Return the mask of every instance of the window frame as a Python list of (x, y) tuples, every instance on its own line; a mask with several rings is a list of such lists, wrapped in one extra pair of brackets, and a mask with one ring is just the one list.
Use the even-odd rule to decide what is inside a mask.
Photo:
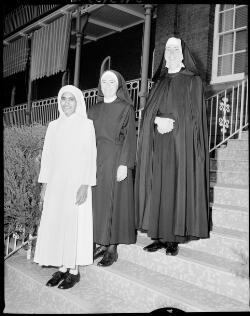
[[(218, 64), (219, 42), (220, 37), (219, 30), (219, 17), (220, 13), (219, 12), (220, 4), (216, 4), (215, 11), (214, 29), (213, 46), (212, 67), (212, 73), (211, 80), (210, 84), (221, 83), (231, 81), (243, 80), (245, 77), (245, 72), (234, 74), (225, 75), (219, 76), (217, 74), (218, 68)], [(247, 30), (247, 24), (246, 26), (238, 28), (237, 27), (237, 31), (240, 30)], [(233, 31), (226, 32), (222, 32), (225, 34), (228, 33), (236, 33), (235, 29), (234, 27)], [(233, 18), (235, 22), (235, 3), (234, 5), (234, 13)], [(233, 52), (233, 62), (234, 64), (235, 51), (234, 49)], [(245, 6), (246, 5), (238, 5), (237, 8)], [(235, 45), (235, 35), (234, 37), (234, 47)], [(248, 50), (249, 49), (246, 49), (246, 55)], [(226, 11), (231, 9), (226, 9), (228, 10), (223, 10)]]

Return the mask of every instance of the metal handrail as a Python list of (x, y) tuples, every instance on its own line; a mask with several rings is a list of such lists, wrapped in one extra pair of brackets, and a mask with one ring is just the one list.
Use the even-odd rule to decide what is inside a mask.
[[(57, 97), (51, 97), (45, 99), (33, 101), (31, 111), (31, 122), (33, 123), (38, 122), (42, 124), (47, 124), (48, 122), (57, 118), (59, 114), (57, 104)], [(27, 103), (23, 103), (12, 107), (7, 107), (3, 109), (3, 114), (4, 122), (5, 126), (14, 125), (20, 126), (25, 125), (26, 117)], [(137, 113), (137, 108), (139, 104), (140, 79), (135, 79), (126, 82), (130, 94), (135, 106), (135, 110)], [(83, 93), (87, 109), (88, 110), (96, 101), (98, 88), (83, 90)]]
[(32, 247), (31, 246), (32, 241), (36, 239), (38, 237), (36, 236), (29, 236), (29, 239), (21, 244), (20, 246), (16, 247), (16, 243), (18, 238), (13, 238), (15, 239), (14, 246), (14, 250), (13, 250), (10, 252), (8, 252), (9, 248), (9, 241), (10, 237), (8, 235), (6, 243), (7, 241), (6, 253), (7, 253), (4, 258), (4, 260), (8, 259), (10, 257), (22, 248), (28, 244), (29, 246), (29, 248), (27, 252), (27, 259), (30, 259)]
[(233, 85), (206, 99), (207, 115), (208, 120), (209, 140), (209, 149), (210, 153), (222, 145), (227, 143), (228, 140), (237, 136), (241, 140), (241, 135), (243, 130), (247, 129), (249, 124), (248, 119), (248, 76), (243, 80), (234, 85)]
[[(231, 138), (237, 135), (240, 140), (242, 131), (248, 127), (248, 77), (242, 81), (226, 89), (221, 91), (205, 100), (207, 109), (208, 126), (209, 136), (209, 151), (211, 153), (217, 148), (224, 144)], [(34, 122), (41, 119), (43, 124), (55, 119), (58, 114), (56, 97), (52, 97), (44, 100), (40, 100), (32, 102), (32, 121)], [(24, 242), (18, 247), (16, 247), (17, 238), (8, 234), (5, 244), (7, 249), (6, 255), (4, 259), (6, 259), (29, 243), (28, 258), (31, 250), (31, 241), (37, 237), (29, 236), (28, 240)], [(140, 121), (141, 111), (139, 108), (140, 79), (135, 79), (127, 82), (127, 86), (135, 105), (136, 118)], [(4, 109), (3, 114), (18, 113), (13, 115), (12, 124), (17, 125), (21, 123), (25, 124), (25, 111), (27, 107), (27, 104), (21, 104), (14, 107)], [(85, 90), (83, 92), (87, 108), (91, 106), (96, 102), (97, 92), (97, 88), (93, 89)], [(14, 250), (9, 253), (8, 252), (10, 238), (14, 238)], [(150, 79), (148, 82), (148, 91), (152, 88), (153, 83)]]
[[(227, 142), (227, 140), (238, 135), (241, 139), (241, 133), (248, 125), (248, 76), (247, 78), (236, 84), (210, 97), (205, 100), (207, 109), (209, 137), (209, 149), (211, 153), (222, 144)], [(57, 97), (54, 97), (32, 102), (31, 121), (46, 124), (50, 121), (56, 119), (59, 115), (57, 107)], [(4, 123), (6, 125), (24, 125), (26, 121), (26, 114), (27, 104), (23, 104), (3, 109)], [(134, 104), (136, 119), (140, 121), (141, 111), (139, 108), (139, 103), (140, 79), (135, 79), (126, 82), (129, 91)], [(97, 88), (85, 90), (83, 92), (87, 109), (93, 105), (96, 101), (97, 93)], [(152, 88), (153, 82), (148, 79), (148, 91)]]

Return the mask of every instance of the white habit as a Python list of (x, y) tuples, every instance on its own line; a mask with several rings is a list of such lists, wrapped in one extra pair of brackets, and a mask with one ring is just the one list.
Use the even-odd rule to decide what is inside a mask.
[[(38, 182), (43, 183), (47, 183), (45, 194), (41, 219), (38, 234), (34, 260), (41, 265), (62, 266), (75, 269), (75, 265), (88, 265), (93, 263), (93, 239), (92, 206), (91, 186), (96, 185), (96, 142), (93, 122), (87, 118), (84, 98), (82, 93), (78, 88), (68, 85), (61, 88), (58, 95), (58, 102), (59, 118), (49, 123), (45, 138), (41, 161), (41, 167)], [(70, 92), (75, 96), (77, 103), (76, 111), (71, 116), (67, 117), (63, 112), (60, 105), (61, 96), (65, 92)], [(77, 191), (82, 184), (89, 186), (88, 191), (87, 200), (79, 206), (75, 204)]]

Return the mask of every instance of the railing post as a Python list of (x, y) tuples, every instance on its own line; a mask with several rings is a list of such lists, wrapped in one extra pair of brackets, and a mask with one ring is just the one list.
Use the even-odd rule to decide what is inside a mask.
[(28, 60), (27, 64), (28, 70), (28, 87), (27, 104), (27, 108), (25, 112), (26, 116), (26, 124), (29, 125), (31, 124), (31, 118), (32, 100), (31, 102), (32, 94), (32, 88), (31, 71), (31, 36), (33, 35), (29, 35), (28, 39), (29, 41), (29, 47)]
[(244, 102), (245, 86), (245, 81), (243, 81), (241, 85), (241, 102), (240, 117), (240, 124), (239, 135), (239, 139), (241, 139), (242, 134), (243, 118)]
[(8, 234), (7, 235), (7, 241), (5, 246), (6, 248), (5, 247), (6, 252), (5, 250), (5, 256), (7, 256), (8, 255), (9, 245), (10, 238)]
[(12, 88), (11, 97), (11, 107), (15, 106), (15, 100), (16, 92), (16, 88), (15, 84)]
[(32, 244), (32, 236), (29, 232), (29, 236), (28, 239), (29, 237), (28, 245), (27, 256), (27, 260), (30, 260), (31, 258)]
[(224, 98), (223, 96), (221, 103), (220, 101), (220, 105), (219, 109), (223, 112), (223, 117), (221, 118), (219, 118), (219, 124), (221, 127), (223, 142), (225, 139), (225, 134), (229, 126), (229, 120), (226, 119), (226, 113), (229, 112), (230, 112), (230, 105), (226, 102), (228, 102), (227, 94), (227, 90), (225, 90), (224, 93)]

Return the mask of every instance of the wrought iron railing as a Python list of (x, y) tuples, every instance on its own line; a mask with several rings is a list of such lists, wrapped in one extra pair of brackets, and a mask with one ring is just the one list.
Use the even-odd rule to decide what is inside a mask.
[(25, 247), (26, 247), (27, 255), (27, 259), (30, 259), (31, 257), (32, 245), (32, 241), (36, 239), (38, 237), (36, 236), (32, 236), (31, 234), (27, 234), (26, 235), (24, 231), (12, 231), (11, 233), (5, 234), (4, 235), (4, 260), (5, 260), (21, 249)]
[[(46, 124), (52, 120), (56, 119), (59, 115), (57, 103), (57, 97), (49, 98), (32, 102), (31, 117), (31, 122), (33, 123), (38, 122), (36, 123)], [(3, 111), (4, 126), (14, 125), (18, 126), (25, 125), (26, 118), (27, 103), (12, 107), (4, 108)], [(126, 83), (130, 94), (135, 106), (136, 113), (138, 112), (139, 100), (140, 83), (141, 83), (140, 79), (134, 79), (136, 80), (127, 81)], [(83, 93), (85, 100), (87, 109), (93, 105), (96, 101), (97, 93), (97, 88), (94, 89), (84, 90)], [(150, 88), (150, 81), (149, 86)]]
[[(207, 99), (206, 100), (208, 122), (209, 140), (209, 150), (211, 152), (226, 142), (230, 138), (236, 137), (241, 138), (241, 132), (248, 127), (248, 77), (246, 79), (233, 86), (226, 89)], [(56, 119), (59, 115), (57, 107), (57, 100), (56, 96), (51, 98), (45, 99), (32, 102), (31, 117), (31, 122), (33, 123), (37, 122), (42, 124), (46, 124), (52, 120)], [(22, 104), (13, 107), (3, 108), (4, 126), (15, 125), (20, 126), (25, 124), (27, 104)], [(127, 81), (127, 87), (134, 103), (135, 111), (137, 120), (140, 119), (139, 102), (139, 94), (141, 82), (139, 78), (134, 80)], [(96, 101), (97, 89), (90, 89), (83, 91), (87, 109), (93, 105)], [(148, 90), (150, 90), (154, 82), (148, 80)]]
[[(228, 139), (234, 137), (241, 138), (241, 134), (244, 129), (248, 129), (248, 77), (245, 80), (220, 92), (206, 100), (209, 137), (209, 147), (210, 155), (217, 148), (226, 143)], [(57, 102), (57, 98), (55, 97), (42, 100), (32, 102), (31, 122), (38, 122), (45, 124), (58, 117)], [(31, 243), (36, 237), (31, 236), (25, 241), (20, 239), (19, 235), (14, 233), (5, 236), (5, 259), (26, 245), (28, 245), (27, 258), (30, 258)], [(3, 111), (5, 125), (15, 125), (19, 126), (25, 124), (25, 115), (27, 104), (22, 104), (13, 107), (5, 108)], [(136, 79), (127, 82), (127, 86), (135, 106), (136, 119), (140, 119), (141, 113), (139, 109), (139, 102), (140, 80)], [(97, 89), (91, 89), (83, 91), (87, 109), (93, 105), (96, 101)], [(148, 80), (148, 91), (152, 88), (153, 82)]]
[(240, 82), (236, 85), (230, 87), (226, 89), (207, 99), (206, 100), (208, 122), (209, 136), (209, 148), (211, 154), (214, 150), (224, 144), (231, 138), (237, 138), (241, 139), (241, 134), (243, 130), (248, 129), (248, 78)]

